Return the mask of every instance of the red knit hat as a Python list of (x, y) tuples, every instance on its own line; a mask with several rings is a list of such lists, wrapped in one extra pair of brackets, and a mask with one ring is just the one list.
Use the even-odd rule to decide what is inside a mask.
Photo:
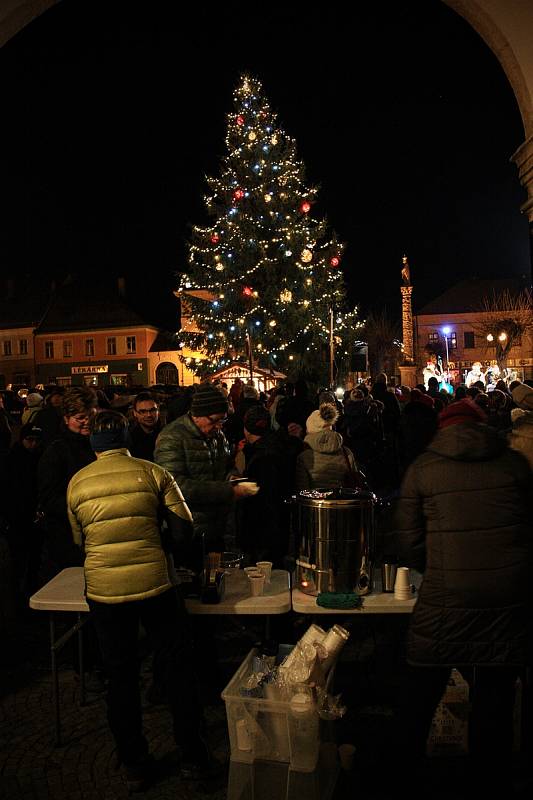
[(451, 403), (448, 407), (441, 412), (439, 416), (439, 428), (441, 429), (455, 424), (474, 423), (483, 423), (487, 421), (487, 416), (477, 403), (472, 402), (468, 397), (459, 401)]

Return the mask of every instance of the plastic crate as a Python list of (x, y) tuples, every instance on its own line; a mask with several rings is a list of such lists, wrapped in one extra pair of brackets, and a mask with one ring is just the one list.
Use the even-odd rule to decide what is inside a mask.
[(252, 659), (257, 653), (257, 649), (252, 649), (222, 693), (222, 697), (225, 702), (231, 750), (231, 760), (250, 764), (259, 760), (291, 763), (291, 730), (289, 722), (290, 706), (288, 702), (276, 699), (241, 696), (239, 690), (252, 672)]

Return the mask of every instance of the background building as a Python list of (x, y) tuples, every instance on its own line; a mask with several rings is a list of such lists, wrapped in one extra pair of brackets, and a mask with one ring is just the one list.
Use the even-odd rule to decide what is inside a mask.
[[(472, 280), (460, 282), (417, 311), (414, 317), (415, 349), (418, 382), (422, 382), (422, 370), (431, 354), (441, 359), (445, 368), (447, 359), (456, 383), (463, 383), (465, 375), (475, 361), (480, 361), (484, 368), (496, 364), (495, 341), (488, 341), (482, 330), (482, 322), (488, 315), (483, 309), (483, 298), (500, 297), (507, 291), (516, 296), (527, 287), (527, 283), (513, 280)], [(506, 361), (506, 366), (516, 372), (519, 380), (533, 379), (533, 340), (530, 328), (510, 349)], [(495, 321), (498, 315), (494, 314)]]

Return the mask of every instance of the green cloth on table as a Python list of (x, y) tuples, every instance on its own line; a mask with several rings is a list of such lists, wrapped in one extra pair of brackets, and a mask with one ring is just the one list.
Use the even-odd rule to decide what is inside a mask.
[(354, 593), (346, 593), (325, 592), (318, 594), (317, 601), (317, 605), (326, 608), (334, 608), (343, 609), (356, 608), (361, 606), (363, 601), (361, 597)]

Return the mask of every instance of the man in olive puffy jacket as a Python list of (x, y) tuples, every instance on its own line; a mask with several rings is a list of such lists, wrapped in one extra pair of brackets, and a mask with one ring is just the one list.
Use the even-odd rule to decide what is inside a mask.
[[(239, 485), (233, 485), (226, 480), (230, 464), (230, 450), (226, 439), (221, 429), (227, 417), (228, 403), (224, 395), (211, 384), (201, 384), (194, 394), (190, 411), (167, 425), (160, 433), (155, 447), (154, 460), (170, 472), (177, 482), (192, 513), (194, 531), (198, 544), (204, 536), (206, 550), (223, 551), (227, 519), (234, 500), (246, 496), (246, 488)], [(195, 559), (199, 549), (195, 548)]]
[(132, 457), (126, 447), (128, 422), (118, 411), (104, 411), (97, 415), (92, 427), (91, 443), (98, 459), (75, 474), (68, 486), (67, 497), (68, 511), (75, 542), (85, 550), (86, 595), (97, 634), (108, 681), (108, 720), (130, 789), (141, 789), (150, 778), (151, 764), (147, 741), (143, 736), (137, 648), (139, 623), (143, 625), (154, 647), (154, 677), (164, 684), (173, 717), (174, 735), (185, 762), (207, 765), (208, 756), (202, 733), (202, 714), (198, 700), (183, 606), (169, 579), (167, 563), (160, 536), (160, 520), (164, 516), (175, 539), (187, 534), (191, 514), (175, 481), (167, 471), (156, 464)]

